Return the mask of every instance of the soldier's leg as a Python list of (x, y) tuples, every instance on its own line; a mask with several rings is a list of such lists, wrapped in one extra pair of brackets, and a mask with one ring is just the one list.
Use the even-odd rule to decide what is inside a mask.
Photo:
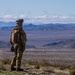
[(17, 53), (16, 65), (16, 69), (20, 69), (22, 57), (23, 56), (23, 52), (21, 48), (18, 48)]
[(12, 58), (11, 64), (11, 68), (15, 68), (13, 67), (16, 66), (16, 62), (17, 54), (17, 50), (15, 50), (14, 53), (13, 60)]

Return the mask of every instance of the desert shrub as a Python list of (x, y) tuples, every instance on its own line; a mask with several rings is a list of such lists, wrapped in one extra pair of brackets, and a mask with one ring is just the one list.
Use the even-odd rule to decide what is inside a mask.
[(50, 63), (46, 60), (42, 60), (40, 63), (41, 66), (50, 66)]
[(26, 59), (28, 60), (23, 60), (23, 62), (22, 62), (24, 66), (31, 65), (35, 66), (34, 67), (34, 68), (39, 69), (40, 69), (40, 63), (38, 61), (34, 60), (30, 60)]
[(38, 62), (34, 60), (26, 60), (25, 62), (30, 65), (34, 65), (38, 64)]
[(9, 59), (2, 59), (2, 63), (5, 64), (10, 64), (11, 62), (11, 60)]
[(40, 64), (36, 64), (35, 67), (36, 69), (40, 69)]
[(70, 73), (70, 75), (75, 75), (75, 70), (71, 70)]
[(59, 66), (60, 71), (61, 70), (70, 69), (70, 67), (66, 66)]
[(67, 75), (69, 74), (62, 73), (58, 73), (55, 75)]
[(0, 64), (0, 70), (6, 70), (3, 63), (1, 61)]
[(50, 73), (55, 73), (54, 70), (54, 69), (46, 67), (42, 70), (45, 72)]

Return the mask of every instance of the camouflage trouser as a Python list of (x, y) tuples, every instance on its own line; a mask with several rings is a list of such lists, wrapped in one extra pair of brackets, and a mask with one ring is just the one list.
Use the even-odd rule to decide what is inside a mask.
[(11, 63), (11, 67), (17, 66), (16, 67), (16, 68), (20, 68), (21, 64), (22, 56), (23, 56), (23, 52), (25, 48), (26, 47), (16, 46), (18, 47), (13, 47), (15, 48), (14, 55), (14, 56)]

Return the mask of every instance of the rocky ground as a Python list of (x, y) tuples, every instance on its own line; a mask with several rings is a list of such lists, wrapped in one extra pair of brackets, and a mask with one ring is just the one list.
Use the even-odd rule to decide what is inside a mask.
[(71, 68), (62, 66), (59, 66), (51, 65), (47, 63), (41, 63), (29, 61), (24, 62), (23, 60), (21, 68), (25, 69), (23, 70), (25, 71), (11, 71), (10, 68), (10, 60), (8, 59), (3, 59), (5, 60), (0, 60), (0, 75), (75, 75), (75, 68)]
[[(23, 56), (22, 65), (21, 67), (25, 70), (23, 71), (10, 71), (10, 65), (12, 56), (13, 58), (13, 53), (8, 51), (10, 50), (8, 49), (0, 49), (0, 75), (75, 75), (75, 66), (74, 62), (75, 62), (74, 60), (75, 56), (75, 52), (74, 50), (72, 51), (73, 50), (69, 51), (68, 49), (68, 51), (64, 49), (64, 52), (63, 50), (59, 51), (57, 51), (53, 49), (51, 50), (53, 51), (49, 51), (47, 48), (48, 51), (44, 51), (44, 50), (42, 51), (38, 49), (34, 50), (36, 49), (27, 49), (24, 54)], [(50, 62), (52, 61), (53, 64), (49, 63), (47, 60), (48, 59), (51, 59)], [(41, 60), (43, 61), (41, 63), (40, 60)], [(43, 60), (41, 59), (46, 59), (46, 60)], [(67, 66), (64, 65), (68, 64), (67, 65)], [(9, 57), (10, 55), (10, 59)]]
[(66, 68), (67, 69), (61, 69), (57, 67), (57, 68), (49, 66), (44, 66), (46, 67), (41, 66), (41, 67), (33, 65), (30, 65), (26, 64), (26, 66), (23, 66), (24, 71), (18, 71), (20, 72), (14, 71), (10, 71), (10, 69), (9, 65), (5, 65), (0, 71), (0, 75), (70, 75), (70, 70)]

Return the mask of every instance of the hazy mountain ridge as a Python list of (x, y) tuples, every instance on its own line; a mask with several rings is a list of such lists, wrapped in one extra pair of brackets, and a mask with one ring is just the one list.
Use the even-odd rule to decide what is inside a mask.
[(0, 48), (9, 48), (10, 47), (10, 43), (2, 41), (0, 41)]
[[(27, 36), (28, 40), (27, 43), (28, 41), (27, 46), (28, 48), (31, 47), (29, 48), (34, 47), (35, 49), (35, 43), (37, 45), (41, 43), (42, 44), (44, 45), (42, 46), (48, 47), (46, 46), (53, 47), (66, 47), (75, 48), (75, 39), (74, 41), (75, 35), (74, 37), (75, 31), (75, 24), (50, 24), (52, 23), (48, 24), (37, 25), (31, 24), (25, 24), (24, 23), (23, 28), (26, 32), (28, 37)], [(0, 34), (1, 38), (0, 41), (1, 39), (0, 44), (0, 48), (2, 47), (6, 47), (4, 48), (9, 47), (10, 47), (10, 44), (8, 38), (9, 40), (9, 37), (10, 33), (14, 26), (12, 26), (13, 24), (12, 22), (12, 25), (8, 26), (1, 27), (0, 25)], [(67, 40), (62, 40), (64, 41), (60, 40), (57, 42), (53, 41), (55, 42), (49, 43), (48, 40), (51, 39), (55, 39), (53, 40), (58, 39), (62, 39), (60, 38), (64, 39), (62, 38), (67, 38)], [(7, 42), (4, 41), (8, 40), (7, 41)], [(69, 39), (72, 38), (74, 39)], [(34, 32), (31, 32), (32, 31)], [(38, 31), (40, 32), (37, 32)], [(63, 37), (64, 36), (66, 37)]]
[(6, 22), (0, 21), (0, 27), (8, 26), (12, 26), (15, 25), (15, 22)]
[[(29, 23), (31, 24), (25, 24), (23, 25), (23, 29), (27, 31), (38, 31), (36, 30), (41, 31), (42, 30), (43, 31), (56, 30), (64, 30), (71, 29), (75, 29), (75, 24), (56, 24), (58, 23), (54, 24), (50, 23), (51, 24), (46, 24), (36, 25)], [(0, 30), (10, 30), (14, 27), (15, 23), (13, 22), (8, 23), (3, 23), (3, 27), (1, 21), (0, 24), (2, 27), (0, 27)], [(6, 26), (4, 25), (6, 24)]]
[[(12, 45), (8, 42), (0, 41), (0, 48), (10, 48), (11, 46)], [(26, 48), (35, 48), (35, 46), (33, 45), (26, 45)]]
[[(44, 47), (52, 47), (57, 48), (55, 47), (62, 48), (75, 48), (75, 39), (68, 39), (66, 40), (61, 40), (49, 43), (45, 44), (45, 45), (42, 46)], [(6, 42), (0, 41), (0, 48), (10, 48), (11, 46), (9, 42)], [(33, 45), (26, 45), (26, 48), (37, 48)]]
[(49, 43), (42, 46), (44, 47), (52, 47), (65, 48), (75, 48), (75, 39), (69, 39), (65, 40), (61, 40), (56, 42)]

